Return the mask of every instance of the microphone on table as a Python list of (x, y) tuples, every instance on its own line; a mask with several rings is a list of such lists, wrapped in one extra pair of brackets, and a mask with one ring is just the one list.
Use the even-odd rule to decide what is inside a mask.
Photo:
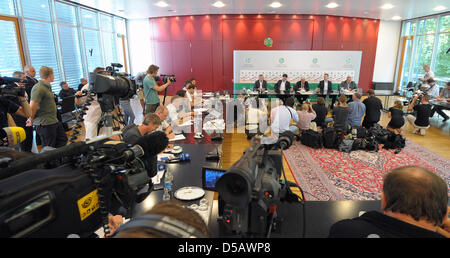
[(165, 159), (164, 162), (167, 163), (174, 163), (185, 162), (189, 162), (190, 160), (190, 154), (188, 153), (182, 153), (174, 158)]
[(0, 146), (14, 146), (20, 143), (25, 141), (26, 137), (26, 135), (25, 130), (21, 127), (5, 127), (2, 129), (0, 129)]

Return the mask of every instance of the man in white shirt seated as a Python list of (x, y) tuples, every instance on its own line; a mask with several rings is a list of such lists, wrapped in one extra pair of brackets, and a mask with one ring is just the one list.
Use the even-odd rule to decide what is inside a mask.
[(440, 89), (439, 85), (435, 83), (434, 79), (431, 78), (426, 81), (426, 82), (429, 86), (429, 88), (427, 92), (427, 96), (428, 95), (433, 99), (438, 98), (440, 94)]
[(276, 92), (290, 91), (291, 86), (289, 81), (287, 81), (288, 76), (287, 74), (283, 74), (282, 80), (279, 80), (274, 86), (275, 93)]
[(174, 127), (182, 124), (186, 121), (192, 120), (191, 117), (191, 113), (180, 112), (180, 110), (185, 99), (179, 96), (173, 96), (171, 99), (171, 104), (167, 105), (168, 112), (168, 116), (166, 120), (168, 124), (172, 126), (173, 129), (175, 129)]
[(271, 124), (271, 130), (273, 135), (278, 135), (286, 131), (290, 131), (295, 134), (297, 133), (298, 129), (295, 125), (290, 126), (291, 118), (296, 122), (300, 121), (299, 120), (298, 114), (293, 108), (295, 102), (293, 97), (290, 97), (285, 100), (284, 105), (282, 104), (272, 109), (270, 114)]
[(434, 77), (434, 73), (431, 71), (429, 66), (428, 65), (424, 65), (423, 68), (425, 72), (424, 77), (422, 78), (417, 79), (420, 81), (424, 84), (426, 84), (428, 79), (433, 79)]
[(169, 115), (169, 111), (167, 107), (163, 106), (158, 106), (154, 114), (155, 114), (161, 119), (161, 123), (159, 127), (155, 130), (160, 131), (165, 132), (165, 133), (169, 139), (171, 139), (175, 137), (175, 135), (172, 130), (172, 128), (168, 122), (166, 121)]

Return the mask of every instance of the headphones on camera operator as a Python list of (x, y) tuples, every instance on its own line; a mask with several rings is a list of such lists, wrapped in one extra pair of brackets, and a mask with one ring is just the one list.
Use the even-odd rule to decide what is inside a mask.
[(117, 234), (132, 229), (139, 229), (147, 232), (150, 234), (161, 234), (168, 237), (177, 238), (206, 238), (206, 236), (204, 235), (194, 227), (183, 222), (179, 220), (166, 216), (155, 214), (146, 214), (133, 219), (129, 222), (119, 227), (113, 236), (113, 237), (117, 237)]

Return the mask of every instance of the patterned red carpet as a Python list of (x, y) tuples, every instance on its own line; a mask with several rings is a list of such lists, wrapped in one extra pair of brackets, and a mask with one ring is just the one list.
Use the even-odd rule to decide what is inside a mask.
[(284, 155), (293, 174), (297, 183), (304, 190), (306, 200), (318, 200), (322, 201), (333, 200), (368, 200), (381, 199), (383, 177), (387, 172), (396, 167), (408, 165), (416, 165), (425, 167), (435, 172), (443, 178), (450, 187), (450, 161), (411, 141), (407, 140), (405, 148), (399, 153), (395, 155), (394, 150), (388, 150), (382, 149), (378, 152), (354, 151), (350, 153), (346, 153), (331, 149), (313, 149), (303, 145), (299, 142), (295, 142), (288, 150), (284, 151)]

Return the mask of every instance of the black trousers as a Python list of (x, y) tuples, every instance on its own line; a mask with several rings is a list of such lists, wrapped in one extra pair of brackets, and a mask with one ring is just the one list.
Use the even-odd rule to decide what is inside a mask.
[(436, 112), (440, 115), (445, 119), (449, 119), (448, 115), (446, 115), (443, 111), (445, 108), (444, 107), (435, 105), (432, 110), (431, 115), (430, 113), (430, 117), (433, 117), (435, 112)]
[(58, 148), (66, 145), (68, 140), (66, 133), (61, 122), (60, 122), (50, 125), (40, 125), (36, 126), (36, 131), (39, 135), (41, 139), (42, 147), (49, 146), (54, 148)]
[(24, 129), (26, 135), (26, 139), (22, 142), (20, 144), (21, 151), (27, 152), (31, 152), (32, 148), (33, 140), (33, 127), (27, 127), (26, 125), (26, 121), (24, 118), (20, 117), (17, 115), (16, 115), (12, 117), (16, 123), (16, 126), (21, 127)]

